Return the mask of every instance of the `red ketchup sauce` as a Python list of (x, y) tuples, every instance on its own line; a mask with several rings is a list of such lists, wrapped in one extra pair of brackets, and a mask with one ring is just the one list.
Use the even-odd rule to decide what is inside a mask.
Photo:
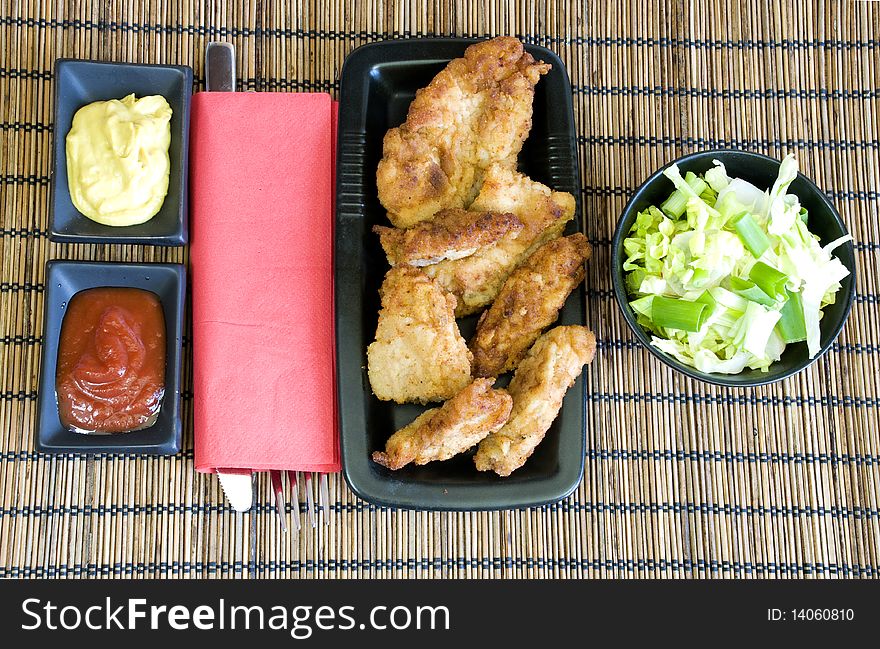
[(85, 290), (74, 295), (69, 304), (61, 329), (56, 378), (56, 391), (61, 422), (69, 430), (85, 433), (117, 433), (143, 429), (156, 422), (164, 392), (164, 380), (166, 356), (165, 325), (162, 306), (156, 294), (141, 289), (104, 287)]

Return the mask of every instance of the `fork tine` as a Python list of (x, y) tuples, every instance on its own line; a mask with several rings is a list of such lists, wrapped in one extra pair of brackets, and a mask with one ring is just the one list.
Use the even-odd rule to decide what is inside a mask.
[(300, 515), (297, 472), (288, 469), (287, 473), (288, 477), (288, 481), (291, 491), (293, 509), (292, 516), (292, 524), (295, 534), (299, 532), (301, 528)]
[(274, 496), (276, 512), (278, 516), (283, 534), (287, 532), (286, 515), (286, 505), (284, 497), (282, 480), (281, 475), (281, 471), (277, 470), (270, 470), (269, 472)]
[(317, 525), (315, 499), (312, 482), (312, 476), (311, 472), (304, 472), (305, 482), (305, 488), (307, 499), (307, 503), (309, 519), (310, 524), (314, 529)]
[(321, 472), (320, 477), (319, 488), (320, 494), (320, 498), (323, 510), (324, 524), (329, 526), (329, 514), (330, 510), (329, 499), (329, 486), (327, 474)]

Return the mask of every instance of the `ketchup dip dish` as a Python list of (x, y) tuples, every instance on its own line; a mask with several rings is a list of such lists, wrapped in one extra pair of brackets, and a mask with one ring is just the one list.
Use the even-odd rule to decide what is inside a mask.
[[(186, 277), (185, 268), (182, 264), (49, 261), (47, 265), (42, 357), (38, 397), (37, 451), (48, 453), (113, 453), (147, 455), (172, 455), (180, 451), (182, 426), (181, 413), (181, 377)], [(164, 373), (160, 406), (155, 415), (141, 421), (141, 429), (124, 432), (76, 432), (62, 422), (56, 384), (63, 321), (72, 301), (77, 294), (97, 288), (116, 288), (139, 289), (158, 298), (164, 320)]]

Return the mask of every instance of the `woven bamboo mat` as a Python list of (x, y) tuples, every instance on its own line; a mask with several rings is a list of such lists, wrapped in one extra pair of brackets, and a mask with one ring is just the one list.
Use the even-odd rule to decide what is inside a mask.
[[(867, 2), (813, 3), (720, 2), (520, 4), (511, 2), (263, 2), (240, 5), (229, 2), (0, 0), (0, 439), (0, 576), (195, 577), (877, 577), (880, 570), (880, 375), (878, 186), (880, 182), (880, 4)], [(596, 246), (587, 277), (589, 322), (601, 340), (597, 359), (588, 369), (586, 478), (573, 495), (557, 505), (524, 511), (446, 514), (386, 510), (360, 502), (338, 478), (331, 479), (330, 525), (283, 537), (271, 508), (268, 479), (260, 481), (258, 507), (243, 516), (230, 511), (215, 479), (193, 472), (189, 363), (185, 369), (185, 452), (172, 458), (38, 456), (33, 449), (46, 259), (186, 261), (186, 249), (50, 244), (46, 237), (53, 110), (52, 62), (59, 56), (191, 65), (201, 80), (203, 48), (209, 39), (234, 42), (244, 89), (334, 92), (345, 54), (365, 42), (434, 34), (479, 36), (511, 33), (557, 51), (568, 66), (574, 90), (587, 233)], [(830, 353), (800, 375), (771, 387), (736, 391), (702, 384), (675, 375), (634, 344), (612, 299), (608, 270), (612, 229), (630, 191), (664, 162), (686, 152), (723, 145), (781, 156), (790, 150), (834, 201), (857, 240), (857, 299), (847, 326)]]

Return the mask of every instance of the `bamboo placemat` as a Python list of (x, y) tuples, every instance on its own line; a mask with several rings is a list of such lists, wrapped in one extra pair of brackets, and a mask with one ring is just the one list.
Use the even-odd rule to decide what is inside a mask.
[[(1, 0), (0, 5), (0, 355), (0, 576), (197, 577), (876, 577), (880, 568), (880, 350), (878, 264), (880, 5), (868, 2), (670, 2), (537, 4), (448, 2), (218, 2)], [(601, 340), (596, 361), (588, 368), (586, 476), (574, 495), (554, 506), (524, 511), (445, 514), (378, 509), (354, 498), (340, 478), (332, 478), (329, 524), (293, 537), (280, 534), (265, 477), (260, 481), (258, 506), (243, 516), (230, 511), (215, 479), (193, 472), (189, 361), (185, 369), (185, 452), (170, 458), (39, 456), (33, 449), (46, 259), (186, 262), (187, 250), (133, 246), (57, 245), (46, 240), (53, 110), (52, 65), (57, 56), (190, 65), (202, 79), (202, 54), (209, 39), (233, 42), (243, 89), (334, 92), (345, 54), (365, 42), (435, 34), (477, 36), (513, 34), (559, 52), (573, 83), (587, 232), (596, 250), (587, 275), (589, 322)], [(710, 147), (734, 147), (780, 156), (795, 151), (806, 174), (828, 192), (857, 240), (857, 299), (847, 325), (831, 352), (805, 372), (774, 386), (739, 391), (700, 384), (673, 373), (635, 344), (613, 302), (608, 271), (612, 228), (631, 190), (673, 156)]]

